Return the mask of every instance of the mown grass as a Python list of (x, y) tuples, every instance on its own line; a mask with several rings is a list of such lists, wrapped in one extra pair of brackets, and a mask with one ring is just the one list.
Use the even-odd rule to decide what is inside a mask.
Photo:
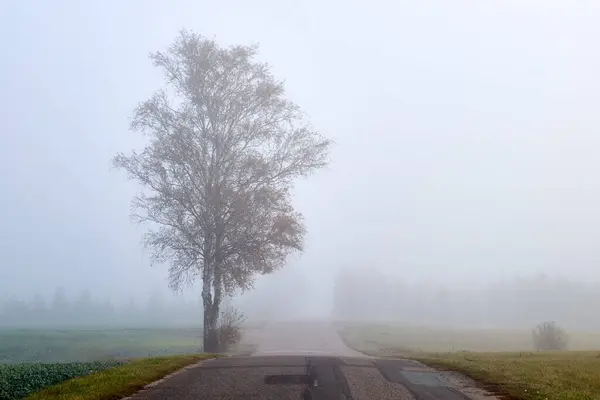
[(182, 368), (205, 359), (217, 357), (212, 354), (194, 354), (188, 355), (170, 356), (140, 359), (129, 362), (116, 367), (69, 380), (42, 390), (27, 397), (28, 400), (114, 400), (133, 394), (141, 389), (146, 385)]
[[(527, 400), (600, 400), (600, 351), (536, 352), (532, 352), (531, 333), (522, 331), (464, 330), (450, 330), (353, 323), (338, 325), (340, 335), (349, 347), (367, 354), (385, 357), (398, 357), (415, 359), (431, 366), (461, 372), (484, 384), (488, 389), (512, 399)], [(600, 348), (596, 333), (573, 333), (571, 337), (571, 346), (575, 348)]]
[(463, 352), (414, 355), (410, 357), (428, 365), (461, 372), (485, 384), (491, 390), (514, 399), (535, 400), (589, 400), (600, 399), (600, 352), (596, 351), (589, 352), (550, 352), (506, 353), (481, 353)]

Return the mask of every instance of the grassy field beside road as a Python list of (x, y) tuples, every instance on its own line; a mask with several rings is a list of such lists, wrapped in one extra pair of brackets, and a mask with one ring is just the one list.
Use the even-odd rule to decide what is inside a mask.
[[(405, 326), (397, 324), (348, 322), (338, 323), (338, 330), (345, 341), (354, 346), (359, 346), (362, 352), (373, 354), (385, 352), (389, 349), (400, 350), (405, 353), (418, 352), (443, 352), (464, 351), (487, 352), (503, 351), (516, 352), (533, 350), (532, 334), (530, 330), (502, 329), (457, 329), (411, 326)], [(569, 350), (582, 351), (600, 349), (600, 332), (569, 332), (570, 339), (569, 344)]]
[[(0, 329), (0, 400), (20, 399), (39, 390), (85, 375), (81, 388), (94, 388), (100, 383), (110, 392), (126, 390), (130, 387), (139, 387), (140, 382), (148, 383), (146, 378), (161, 377), (164, 371), (171, 372), (170, 366), (178, 366), (205, 356), (196, 354), (202, 351), (201, 328), (197, 327), (163, 328), (102, 328)], [(108, 376), (115, 382), (95, 381), (95, 378), (104, 376), (101, 371), (111, 371), (114, 366), (120, 371), (130, 371), (134, 375), (124, 375), (125, 381), (116, 378), (111, 372)], [(123, 362), (144, 357), (146, 361), (135, 361), (131, 364)], [(160, 365), (149, 360), (160, 360)], [(177, 356), (177, 355), (195, 354), (192, 356)], [(95, 397), (98, 399), (119, 397)], [(42, 397), (51, 399), (61, 397)]]
[(196, 353), (202, 350), (201, 327), (179, 327), (177, 328), (116, 328), (94, 329), (75, 328), (49, 329), (0, 329), (0, 363), (45, 362), (43, 363), (107, 360), (111, 359), (116, 360), (134, 358)]
[(461, 372), (485, 384), (489, 389), (513, 399), (536, 400), (600, 400), (600, 349), (600, 337), (598, 333), (571, 332), (571, 348), (581, 351), (551, 352), (533, 352), (530, 331), (502, 330), (471, 330), (411, 327), (389, 324), (339, 323), (338, 327), (339, 333), (349, 347), (367, 354), (388, 357), (405, 357), (415, 359), (431, 366)]
[(121, 398), (135, 393), (144, 387), (144, 386), (184, 367), (215, 356), (210, 354), (195, 354), (191, 355), (183, 355), (140, 359), (131, 361), (118, 366), (65, 381), (56, 385), (48, 387), (29, 396), (26, 400), (112, 400)]
[(509, 396), (513, 399), (540, 400), (600, 400), (600, 351), (578, 352), (568, 352), (497, 352), (489, 353), (461, 352), (414, 355), (410, 357), (428, 365), (440, 368), (461, 372), (484, 384), (492, 391)]
[(67, 363), (45, 364), (40, 363), (24, 364), (0, 364), (0, 399), (5, 400), (14, 400), (21, 399), (32, 393), (42, 389), (62, 382), (66, 380), (93, 373), (117, 366), (123, 364), (115, 361), (95, 361), (97, 362), (77, 363)]
[[(177, 369), (212, 355), (202, 354), (202, 327), (178, 327), (174, 328), (154, 327), (139, 328), (106, 328), (0, 329), (0, 400), (20, 399), (41, 389), (49, 387), (40, 394), (33, 395), (33, 399), (117, 399)], [(245, 333), (242, 341), (231, 349), (232, 354), (250, 354), (253, 350), (252, 337), (261, 331), (264, 322), (245, 323), (243, 329)]]

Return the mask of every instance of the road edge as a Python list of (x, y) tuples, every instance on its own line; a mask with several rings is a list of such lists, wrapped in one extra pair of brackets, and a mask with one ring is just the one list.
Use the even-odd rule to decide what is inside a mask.
[[(119, 400), (133, 400), (137, 396), (170, 379), (188, 370), (200, 367), (202, 363), (207, 361), (216, 359), (218, 357), (212, 357), (201, 360), (196, 363), (188, 365), (169, 374), (161, 378), (146, 385), (141, 389), (130, 395), (122, 398)], [(231, 356), (225, 355), (225, 358)]]

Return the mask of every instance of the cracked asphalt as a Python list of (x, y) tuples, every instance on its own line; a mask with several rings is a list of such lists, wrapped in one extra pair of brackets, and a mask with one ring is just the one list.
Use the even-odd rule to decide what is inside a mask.
[(473, 382), (437, 371), (415, 361), (399, 359), (382, 359), (366, 356), (347, 347), (328, 322), (283, 323), (269, 324), (256, 338), (256, 353), (247, 357), (233, 357), (203, 361), (133, 396), (134, 400), (160, 400), (164, 399), (185, 400), (275, 399), (332, 400), (471, 400), (494, 399), (495, 397), (474, 386)]

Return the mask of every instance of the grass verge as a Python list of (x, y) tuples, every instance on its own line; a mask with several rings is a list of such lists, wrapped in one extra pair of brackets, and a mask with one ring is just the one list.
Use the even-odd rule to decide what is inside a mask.
[(486, 388), (493, 392), (506, 396), (511, 399), (536, 400), (591, 400), (600, 398), (600, 352), (547, 352), (513, 353), (475, 353), (467, 352), (414, 355), (410, 357), (433, 367), (460, 372), (484, 384)]
[(138, 359), (122, 365), (99, 372), (66, 381), (57, 385), (46, 388), (26, 398), (29, 400), (114, 400), (134, 394), (148, 384), (182, 368), (205, 359), (217, 357), (213, 354), (195, 354), (191, 355), (172, 356)]
[[(507, 331), (486, 331), (487, 335), (475, 335), (469, 331), (414, 328), (355, 323), (357, 324), (338, 324), (338, 332), (348, 347), (366, 354), (382, 357), (407, 358), (416, 360), (433, 367), (460, 372), (482, 383), (485, 388), (508, 399), (529, 400), (600, 400), (600, 351), (533, 352), (529, 351), (513, 351), (515, 347), (526, 347), (526, 342), (522, 340), (515, 340), (516, 335), (507, 334)], [(576, 348), (580, 349), (584, 344), (582, 340)], [(449, 351), (453, 349), (469, 351)], [(590, 334), (586, 337), (591, 337), (598, 334)], [(593, 348), (597, 346), (597, 342), (592, 344)]]

